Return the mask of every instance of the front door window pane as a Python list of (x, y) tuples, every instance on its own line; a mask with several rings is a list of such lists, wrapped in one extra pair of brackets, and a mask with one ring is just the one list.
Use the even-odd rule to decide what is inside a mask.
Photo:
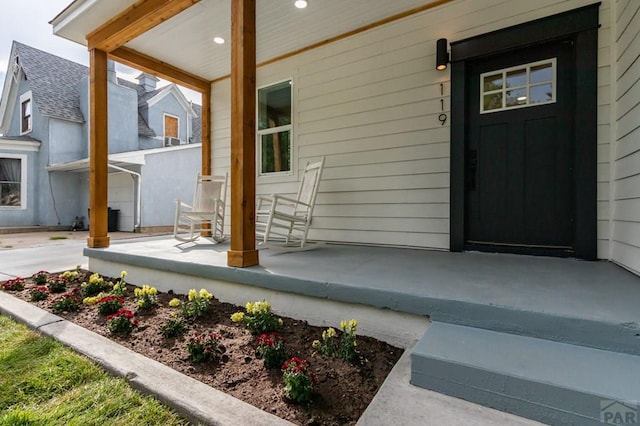
[(527, 82), (527, 76), (526, 69), (520, 69), (513, 71), (507, 72), (507, 88), (511, 88), (516, 87), (525, 86)]
[(556, 77), (556, 59), (553, 58), (499, 70), (494, 70), (480, 75), (480, 91), (481, 98), (480, 113), (484, 113), (500, 111), (507, 109), (518, 108), (556, 102)]
[(502, 88), (502, 74), (495, 74), (497, 75), (493, 75), (485, 77), (484, 78), (484, 91), (486, 92), (503, 89)]
[(498, 109), (502, 109), (502, 93), (499, 93), (495, 94), (485, 95), (483, 99), (484, 105), (484, 109), (485, 111)]
[(548, 63), (531, 67), (530, 76), (530, 83), (532, 84), (544, 82), (548, 82), (552, 81), (553, 77), (553, 70), (552, 65)]
[(547, 84), (533, 86), (530, 89), (530, 98), (529, 102), (533, 104), (534, 103), (545, 103), (551, 101), (553, 93), (552, 92), (553, 89), (551, 83)]
[(525, 87), (520, 89), (512, 90), (507, 92), (506, 105), (507, 107), (519, 105), (523, 105), (527, 103), (527, 92)]

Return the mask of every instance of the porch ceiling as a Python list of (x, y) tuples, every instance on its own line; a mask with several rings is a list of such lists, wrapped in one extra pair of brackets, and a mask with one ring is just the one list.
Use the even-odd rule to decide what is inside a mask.
[[(441, 1), (415, 0), (310, 0), (307, 9), (295, 9), (293, 0), (266, 0), (257, 2), (257, 62), (261, 63), (366, 26), (404, 12)], [(126, 44), (130, 48), (208, 80), (213, 80), (230, 74), (230, 36), (231, 0), (203, 0)], [(135, 3), (135, 0), (76, 0), (52, 20), (55, 34), (86, 46), (86, 35)], [(220, 45), (213, 43), (213, 37), (221, 37), (226, 40), (226, 44)]]

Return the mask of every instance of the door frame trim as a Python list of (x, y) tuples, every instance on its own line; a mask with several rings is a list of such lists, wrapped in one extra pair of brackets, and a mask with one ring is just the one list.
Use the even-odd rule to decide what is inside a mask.
[(575, 43), (575, 60), (576, 76), (574, 121), (580, 124), (575, 126), (574, 164), (575, 188), (575, 257), (589, 260), (597, 260), (597, 54), (599, 2), (591, 5), (467, 39), (451, 43), (451, 142), (450, 165), (451, 169), (450, 208), (450, 251), (461, 251), (465, 250), (465, 143), (467, 136), (466, 98), (466, 83), (468, 62), (475, 59), (565, 38), (572, 37)]

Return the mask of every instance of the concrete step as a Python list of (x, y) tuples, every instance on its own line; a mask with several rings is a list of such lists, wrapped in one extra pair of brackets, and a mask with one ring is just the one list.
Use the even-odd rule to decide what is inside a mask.
[(633, 425), (638, 421), (638, 400), (640, 396), (640, 356), (591, 348), (541, 339), (434, 321), (411, 353), (411, 381), (414, 385), (550, 424), (577, 425), (602, 425), (601, 419), (606, 419), (612, 424), (624, 424), (616, 421), (622, 419)]

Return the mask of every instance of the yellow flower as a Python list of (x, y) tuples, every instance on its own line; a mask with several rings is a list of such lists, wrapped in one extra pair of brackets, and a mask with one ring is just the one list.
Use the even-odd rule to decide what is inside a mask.
[(121, 270), (120, 277), (123, 278), (127, 276), (127, 272), (123, 270), (122, 272)]
[(236, 323), (241, 322), (245, 319), (244, 318), (245, 314), (242, 312), (237, 312), (233, 314), (232, 314), (230, 318), (231, 318), (232, 322)]
[(330, 327), (326, 330), (323, 331), (322, 335), (322, 339), (326, 341), (327, 340), (331, 338), (336, 337), (336, 333), (335, 329)]
[(283, 320), (280, 318), (278, 318), (278, 323), (281, 327), (283, 324)]
[(89, 283), (94, 284), (99, 283), (97, 282), (102, 282), (103, 280), (98, 273), (95, 273), (91, 275), (89, 279)]
[(95, 297), (87, 297), (84, 299), (83, 300), (83, 304), (88, 305), (94, 305), (97, 303), (98, 297), (94, 296)]
[(179, 300), (180, 299), (174, 298), (169, 302), (169, 306), (174, 307), (179, 307), (181, 305), (181, 301)]
[(197, 293), (195, 289), (190, 289), (188, 295), (188, 300), (190, 301), (194, 301), (196, 299), (197, 295)]
[(62, 276), (65, 278), (75, 278), (79, 275), (77, 271), (66, 271), (62, 273)]
[(157, 289), (146, 284), (141, 288), (136, 288), (134, 291), (135, 296), (139, 297), (146, 296), (152, 296), (157, 294)]
[(138, 307), (142, 307), (144, 304), (144, 300), (142, 299), (138, 299), (136, 303)]
[(214, 296), (205, 289), (201, 289), (199, 293), (200, 298), (207, 300), (211, 299)]
[(252, 302), (247, 302), (245, 308), (247, 312), (248, 313), (252, 314), (254, 310), (254, 303)]
[(358, 324), (356, 320), (352, 319), (348, 321), (345, 320), (341, 321), (340, 325), (343, 331), (350, 334), (354, 334), (356, 330)]
[(321, 344), (322, 343), (318, 340), (314, 340), (312, 343), (312, 348), (317, 349), (319, 349)]

